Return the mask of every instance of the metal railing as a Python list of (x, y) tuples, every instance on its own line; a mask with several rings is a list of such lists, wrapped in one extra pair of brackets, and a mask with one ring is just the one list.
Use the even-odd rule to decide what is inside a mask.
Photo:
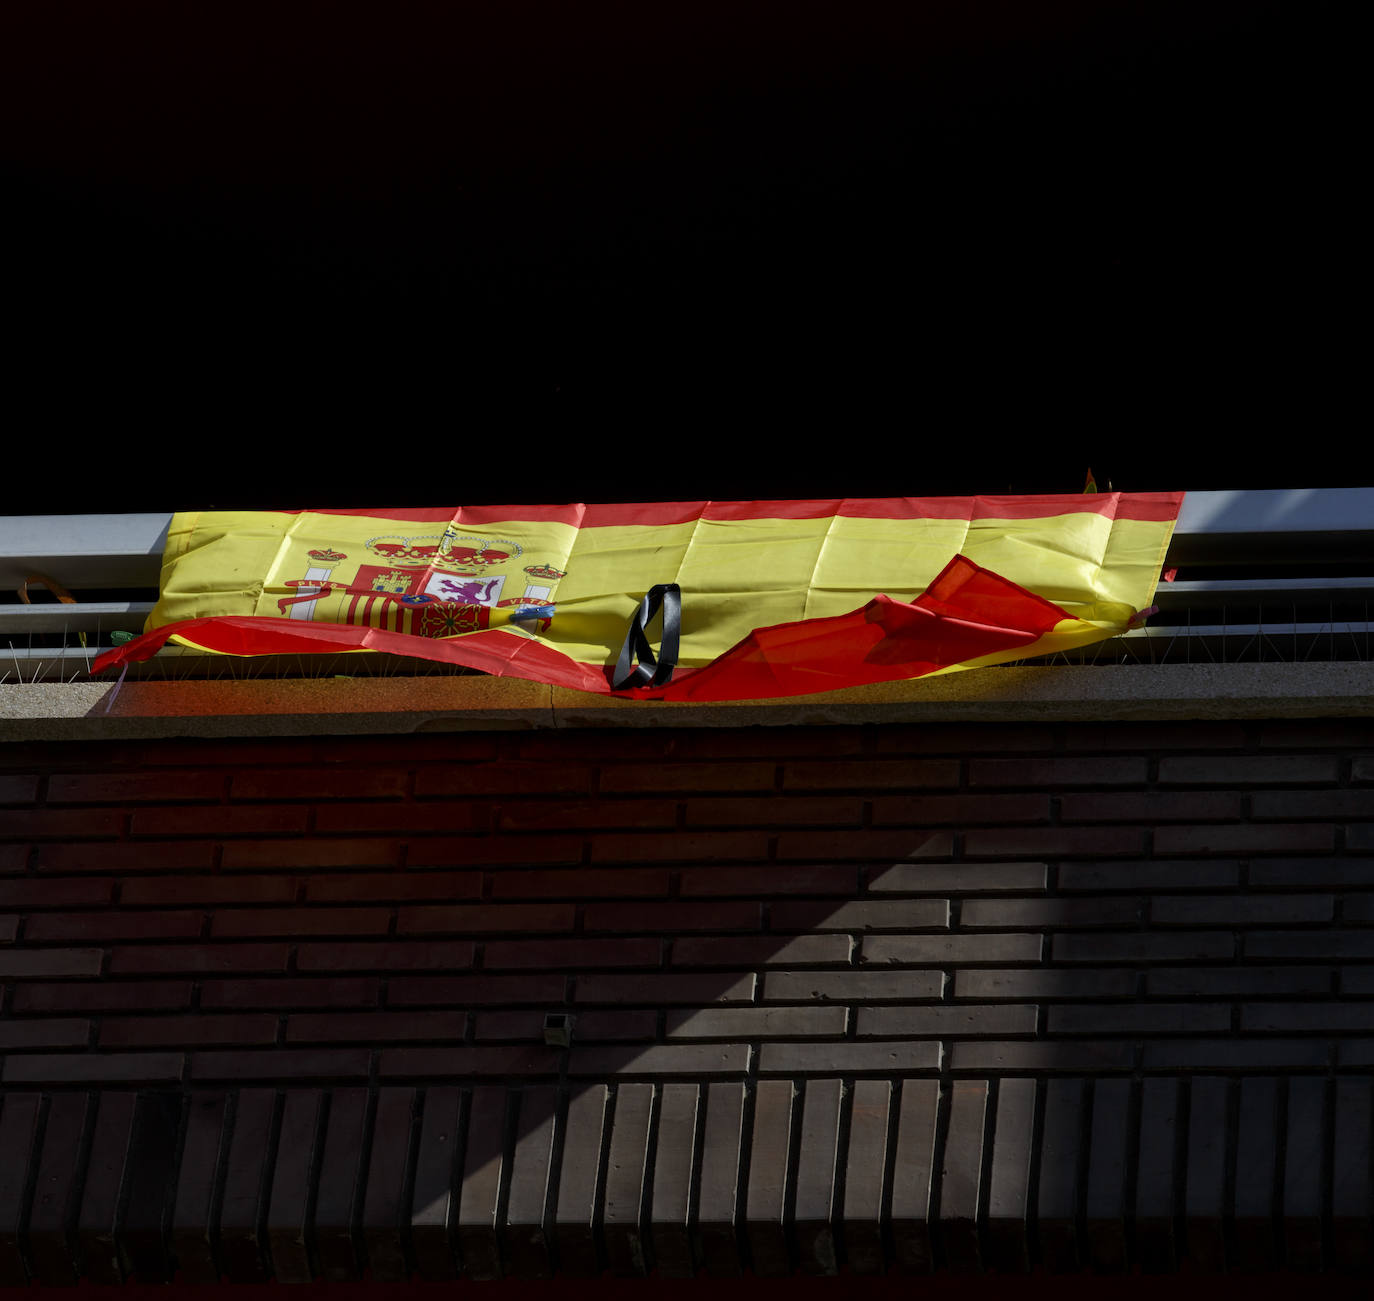
[[(1158, 612), (1141, 628), (1083, 649), (1073, 661), (1099, 664), (1332, 660), (1367, 662), (1374, 651), (1374, 488), (1193, 492), (1186, 497), (1165, 567), (1175, 580), (1159, 583)], [(112, 644), (112, 634), (139, 633), (156, 599), (160, 562), (171, 514), (32, 516), (0, 518), (0, 682), (85, 679), (96, 653)], [(134, 672), (161, 677), (250, 677), (462, 674), (469, 670), (381, 655), (272, 656), (243, 660), (168, 647)], [(41, 583), (28, 582), (30, 604), (20, 600), (19, 592), (35, 573), (51, 580), (72, 600), (63, 602)]]

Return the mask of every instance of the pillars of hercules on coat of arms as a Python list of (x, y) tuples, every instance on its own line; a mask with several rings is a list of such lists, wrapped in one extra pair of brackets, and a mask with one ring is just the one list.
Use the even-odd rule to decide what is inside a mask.
[(297, 598), (309, 597), (309, 600), (298, 600), (289, 605), (288, 617), (294, 620), (310, 621), (314, 619), (318, 596), (329, 590), (331, 576), (335, 567), (342, 561), (348, 559), (345, 553), (328, 548), (311, 550), (307, 553), (311, 563), (303, 579), (292, 584)]

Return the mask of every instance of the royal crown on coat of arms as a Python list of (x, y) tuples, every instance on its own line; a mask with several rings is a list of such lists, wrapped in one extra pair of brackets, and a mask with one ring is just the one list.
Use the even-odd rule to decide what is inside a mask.
[(442, 568), (488, 567), (498, 565), (523, 554), (523, 547), (518, 543), (505, 539), (490, 539), (473, 536), (456, 536), (447, 532), (442, 535), (421, 536), (381, 535), (366, 541), (367, 549), (394, 566), (431, 566)]

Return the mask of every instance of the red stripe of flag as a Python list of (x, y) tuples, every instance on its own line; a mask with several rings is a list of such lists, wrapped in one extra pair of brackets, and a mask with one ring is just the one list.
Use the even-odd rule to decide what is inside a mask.
[(456, 508), (393, 508), (339, 509), (315, 508), (267, 513), (355, 516), (428, 524), (453, 523), (461, 527), (480, 528), (489, 524), (518, 522), (567, 524), (576, 527), (663, 526), (703, 519), (715, 521), (830, 518), (991, 520), (1036, 518), (1089, 513), (1116, 519), (1162, 522), (1175, 520), (1184, 494), (1176, 493), (1104, 494), (1089, 502), (1080, 494), (1032, 497), (1014, 496), (800, 500), (765, 502), (715, 502), (711, 501), (540, 506), (468, 506)]

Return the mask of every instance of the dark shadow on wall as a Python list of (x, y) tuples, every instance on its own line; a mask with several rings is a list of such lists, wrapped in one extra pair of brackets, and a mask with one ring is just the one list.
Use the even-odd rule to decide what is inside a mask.
[[(260, 1051), (195, 1052), (174, 1208), (164, 1184), (122, 1177), (150, 1166), (137, 1141), (138, 1103), (131, 1091), (108, 1090), (95, 1106), (78, 1084), (50, 1092), (28, 1192), (64, 1169), (62, 1196), (14, 1221), (29, 1257), (69, 1271), (73, 1238), (108, 1270), (107, 1226), (136, 1221), (156, 1239), (167, 1224), (184, 1281), (255, 1277), (373, 1279), (538, 1273), (737, 1272), (940, 1270), (1172, 1271), (1185, 1256), (1195, 1268), (1368, 1264), (1370, 1085), (1360, 1000), (1333, 1000), (1333, 962), (1369, 957), (1359, 918), (1366, 861), (1340, 852), (1326, 823), (1267, 821), (1274, 793), (1256, 793), (1240, 819), (1241, 778), (1317, 788), (1279, 795), (1346, 798), (1338, 761), (1301, 730), (1278, 730), (1266, 754), (1242, 754), (1245, 728), (1104, 727), (1022, 731), (1030, 750), (1009, 749), (1006, 730), (973, 728), (903, 733), (881, 757), (828, 732), (780, 789), (768, 740), (745, 736), (720, 759), (768, 753), (755, 797), (733, 790), (738, 772), (710, 771), (730, 805), (757, 798), (746, 835), (694, 830), (729, 823), (708, 797), (678, 831), (677, 795), (659, 833), (608, 832), (584, 864), (580, 835), (556, 872), (632, 871), (641, 860), (701, 883), (670, 898), (585, 902), (580, 932), (473, 929), (461, 890), (449, 920), (418, 916), (408, 935), (458, 935), (483, 942), (482, 974), (559, 970), (558, 995), (463, 1000), (458, 993), (399, 996), (400, 970), (390, 970), (386, 1013), (358, 1008), (347, 1050), (309, 1046), (338, 1041), (337, 1018), (302, 1016), (289, 1044)], [(401, 812), (447, 830), (411, 838), (406, 883), (431, 867), (487, 863), (497, 888), (534, 867), (551, 812), (543, 773), (493, 835), (452, 835), (485, 759)], [(634, 765), (715, 753), (685, 733), (614, 752), (637, 816), (654, 820)], [(25, 1114), (25, 1061), (61, 1068), (21, 1049), (7, 1055), (2, 1125), (12, 1135)], [(225, 840), (246, 856), (220, 866), (278, 872), (303, 843), (285, 836), (277, 843)], [(44, 952), (64, 926), (98, 923), (41, 906), (47, 937), (26, 918), (7, 953)], [(458, 1044), (404, 1024), (410, 1006), (439, 1008), (456, 1039), (473, 1011), (479, 1029)], [(866, 823), (826, 828), (836, 789), (874, 806)], [(568, 1051), (543, 1043), (545, 1011), (576, 1016)], [(129, 888), (112, 912), (149, 918), (158, 878), (142, 876), (142, 913)], [(369, 1017), (383, 1039), (389, 1018), (414, 1046), (367, 1047)], [(559, 762), (589, 765), (587, 738), (571, 736)], [(1350, 888), (1355, 910), (1335, 926), (1336, 888)], [(17, 1259), (8, 1220), (0, 1224), (0, 1265)], [(52, 1027), (9, 1006), (5, 1028)], [(22, 862), (54, 880), (47, 844)], [(603, 778), (593, 823), (616, 801)], [(295, 971), (272, 977), (289, 1008)], [(218, 915), (251, 919), (246, 896)], [(346, 891), (367, 872), (329, 873)], [(957, 765), (929, 754), (964, 754), (968, 789)], [(80, 1042), (66, 1062), (97, 1063)], [(282, 1091), (288, 1060), (301, 1078)]]

